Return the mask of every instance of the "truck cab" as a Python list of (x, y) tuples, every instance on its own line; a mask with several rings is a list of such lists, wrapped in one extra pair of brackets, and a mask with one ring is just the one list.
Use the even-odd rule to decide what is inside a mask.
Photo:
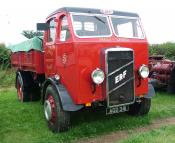
[[(52, 131), (63, 131), (68, 129), (70, 117), (68, 113), (80, 110), (83, 108), (90, 108), (94, 106), (104, 106), (106, 109), (106, 115), (123, 112), (126, 112), (133, 115), (143, 115), (148, 113), (151, 105), (151, 98), (154, 94), (154, 90), (148, 82), (149, 69), (148, 68), (148, 44), (141, 22), (140, 18), (137, 13), (132, 13), (109, 10), (65, 7), (57, 10), (49, 15), (46, 20), (46, 23), (37, 23), (37, 30), (44, 30), (43, 47), (43, 73), (39, 73), (43, 77), (41, 81), (39, 81), (39, 87), (42, 91), (42, 99), (44, 106), (44, 113), (49, 126)], [(35, 73), (35, 77), (37, 77), (38, 73)], [(41, 78), (35, 78), (36, 80)]]

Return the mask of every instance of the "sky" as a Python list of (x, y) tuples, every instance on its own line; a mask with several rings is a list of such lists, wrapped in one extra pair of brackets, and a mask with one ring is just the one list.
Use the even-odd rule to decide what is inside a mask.
[(0, 0), (0, 43), (4, 43), (7, 45), (15, 44), (23, 41), (27, 39), (20, 34), (24, 30), (36, 30), (36, 22), (45, 22), (45, 19), (50, 13), (59, 8), (68, 6), (73, 7), (99, 8), (100, 9), (111, 9), (120, 11), (133, 12), (138, 13), (141, 18), (144, 29), (149, 43), (153, 44), (154, 43), (175, 42), (175, 19), (174, 15), (175, 11), (174, 2), (173, 0)]

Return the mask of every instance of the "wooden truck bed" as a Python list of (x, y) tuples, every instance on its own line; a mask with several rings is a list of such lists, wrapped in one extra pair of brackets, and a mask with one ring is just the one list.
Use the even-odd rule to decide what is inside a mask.
[(14, 68), (26, 71), (30, 71), (34, 72), (38, 74), (43, 74), (44, 72), (44, 59), (43, 52), (34, 50), (31, 50), (27, 52), (22, 51), (18, 52), (15, 52), (11, 54), (11, 63)]

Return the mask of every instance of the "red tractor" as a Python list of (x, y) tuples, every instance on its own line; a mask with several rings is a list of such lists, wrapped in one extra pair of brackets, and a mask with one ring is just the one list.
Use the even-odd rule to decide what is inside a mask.
[(166, 90), (170, 93), (175, 93), (175, 61), (170, 60), (165, 58), (165, 56), (161, 55), (157, 55), (153, 56), (150, 56), (149, 59), (149, 67), (150, 73), (149, 75), (150, 81), (155, 88), (160, 89), (168, 89)]
[(152, 85), (148, 83), (148, 77), (149, 73), (148, 64), (148, 43), (139, 18), (138, 14), (134, 13), (122, 12), (109, 10), (105, 10), (82, 8), (75, 8), (67, 7), (56, 10), (48, 16), (45, 23), (37, 23), (37, 29), (44, 32), (44, 38), (37, 37), (12, 47), (12, 53), (11, 58), (12, 66), (16, 68), (16, 86), (18, 95), (18, 99), (22, 102), (36, 100), (41, 98), (44, 108), (44, 112), (46, 120), (50, 129), (55, 132), (65, 131), (69, 128), (70, 120), (70, 112), (74, 112), (83, 109), (101, 106), (105, 107), (107, 115), (116, 113), (125, 112), (134, 115), (143, 115), (149, 112), (151, 104), (151, 98), (155, 93)]

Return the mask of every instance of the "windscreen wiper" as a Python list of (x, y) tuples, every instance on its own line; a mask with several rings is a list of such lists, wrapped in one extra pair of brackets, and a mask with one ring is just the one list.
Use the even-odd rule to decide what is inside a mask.
[(100, 21), (105, 24), (107, 22), (104, 21), (100, 18), (96, 16), (93, 16), (99, 21)]

